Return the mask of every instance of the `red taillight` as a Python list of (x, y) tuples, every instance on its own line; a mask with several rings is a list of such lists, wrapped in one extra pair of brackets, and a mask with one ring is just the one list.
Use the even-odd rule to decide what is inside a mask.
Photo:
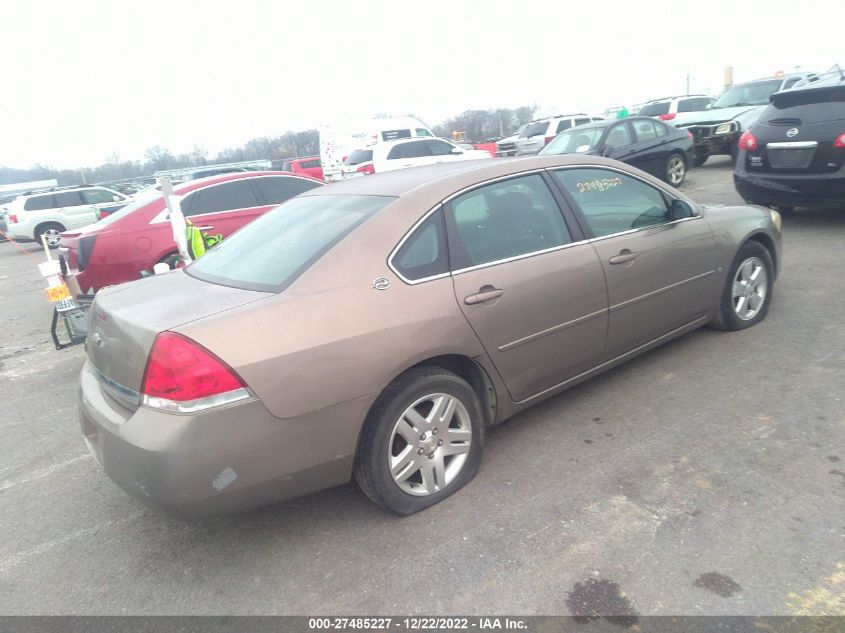
[(141, 391), (146, 396), (180, 402), (196, 400), (244, 388), (244, 383), (232, 368), (197, 343), (181, 335), (170, 332), (163, 332), (156, 337), (146, 365)]
[(752, 152), (758, 150), (758, 142), (756, 138), (749, 129), (742, 134), (738, 142), (738, 149)]
[(845, 148), (845, 133), (843, 133), (838, 136), (834, 139), (833, 146), (839, 148)]
[(546, 136), (544, 140), (544, 145), (546, 145), (556, 137), (552, 136)]
[(14, 214), (12, 214), (8, 216), (9, 220), (9, 223), (14, 224), (18, 223), (18, 217)]
[(368, 163), (362, 165), (358, 167), (356, 171), (365, 174), (375, 174), (374, 166), (372, 163)]
[(672, 119), (676, 118), (676, 113), (668, 113), (666, 114), (662, 114), (658, 116), (658, 119), (664, 121), (672, 120)]

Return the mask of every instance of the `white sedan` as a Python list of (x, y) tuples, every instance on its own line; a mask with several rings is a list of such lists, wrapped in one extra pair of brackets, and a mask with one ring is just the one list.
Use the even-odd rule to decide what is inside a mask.
[(373, 172), (378, 173), (418, 166), (431, 164), (488, 158), (493, 158), (488, 151), (469, 149), (464, 149), (447, 140), (436, 138), (411, 138), (381, 143), (372, 146), (372, 156)]

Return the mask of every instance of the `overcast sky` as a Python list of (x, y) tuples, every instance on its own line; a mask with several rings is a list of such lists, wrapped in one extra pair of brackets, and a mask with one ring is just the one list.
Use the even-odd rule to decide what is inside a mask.
[(844, 58), (845, 1), (802, 2), (781, 0), (639, 3), (610, 1), (581, 3), (563, 2), (365, 0), (197, 2), (57, 1), (5, 3), (0, 48), (3, 64), (0, 86), (0, 165), (27, 167), (39, 163), (60, 167), (98, 165), (115, 151), (124, 159), (141, 159), (146, 148), (158, 144), (176, 153), (189, 152), (196, 143), (212, 152), (261, 136), (270, 136), (362, 115), (414, 113), (430, 125), (470, 108), (513, 107), (532, 103), (572, 111), (594, 111), (685, 91), (685, 74), (691, 73), (691, 90), (717, 94), (722, 86), (725, 66), (733, 65), (735, 82), (795, 69), (824, 70)]

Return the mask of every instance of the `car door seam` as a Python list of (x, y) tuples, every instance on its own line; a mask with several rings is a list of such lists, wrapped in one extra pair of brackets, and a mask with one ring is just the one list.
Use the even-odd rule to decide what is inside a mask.
[(507, 351), (526, 343), (530, 342), (551, 334), (555, 333), (572, 326), (582, 323), (599, 316), (607, 314), (608, 310), (606, 307), (598, 311), (578, 317), (572, 320), (559, 324), (538, 332), (529, 335), (503, 345), (497, 348), (499, 352)]

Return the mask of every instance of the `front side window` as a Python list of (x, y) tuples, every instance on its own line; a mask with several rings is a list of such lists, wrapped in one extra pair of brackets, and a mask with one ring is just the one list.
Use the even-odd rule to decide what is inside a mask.
[(654, 123), (649, 120), (638, 120), (632, 122), (637, 140), (639, 142), (655, 139), (657, 135)]
[(571, 237), (560, 211), (551, 193), (540, 175), (532, 174), (486, 185), (466, 193), (452, 201), (448, 220), (452, 253), (452, 270), (458, 269), (506, 259), (563, 245), (571, 242)]
[(84, 204), (79, 191), (68, 191), (55, 194), (55, 203), (56, 207), (72, 207)]
[(42, 196), (38, 196), (27, 199), (24, 205), (24, 210), (29, 211), (34, 211), (55, 208), (54, 199), (53, 195), (46, 195)]
[(422, 128), (417, 128), (415, 131), (415, 135), (419, 137), (429, 137), (433, 136), (429, 130)]
[(185, 216), (189, 216), (213, 213), (253, 207), (261, 205), (250, 182), (244, 179), (240, 179), (204, 188), (188, 195), (182, 203), (182, 211)]
[(680, 101), (678, 105), (678, 112), (693, 112), (706, 110), (713, 101), (711, 98), (694, 98), (692, 99), (685, 99)]
[(250, 223), (184, 269), (187, 274), (210, 282), (228, 286), (270, 292), (281, 291), (356, 227), (395, 199), (391, 197), (350, 195), (311, 195), (291, 199)]
[(279, 204), (299, 194), (321, 185), (317, 182), (300, 178), (278, 176), (274, 177), (267, 176), (255, 179), (255, 182), (264, 200), (264, 204)]
[(397, 271), (408, 280), (418, 280), (449, 272), (448, 250), (446, 244), (445, 229), (441, 207), (424, 221), (405, 242), (393, 258), (392, 262)]
[(88, 190), (82, 190), (82, 196), (87, 204), (96, 204), (113, 203), (115, 202), (114, 198), (117, 197), (114, 193), (98, 189), (90, 189)]
[(428, 156), (432, 155), (431, 150), (426, 141), (417, 141), (415, 142), (403, 143), (395, 146), (391, 149), (387, 157), (388, 160), (414, 158)]
[(601, 237), (667, 222), (669, 217), (667, 203), (661, 191), (637, 179), (622, 173), (598, 168), (577, 168), (553, 171), (553, 176), (565, 191), (569, 193), (581, 210), (595, 237)]

